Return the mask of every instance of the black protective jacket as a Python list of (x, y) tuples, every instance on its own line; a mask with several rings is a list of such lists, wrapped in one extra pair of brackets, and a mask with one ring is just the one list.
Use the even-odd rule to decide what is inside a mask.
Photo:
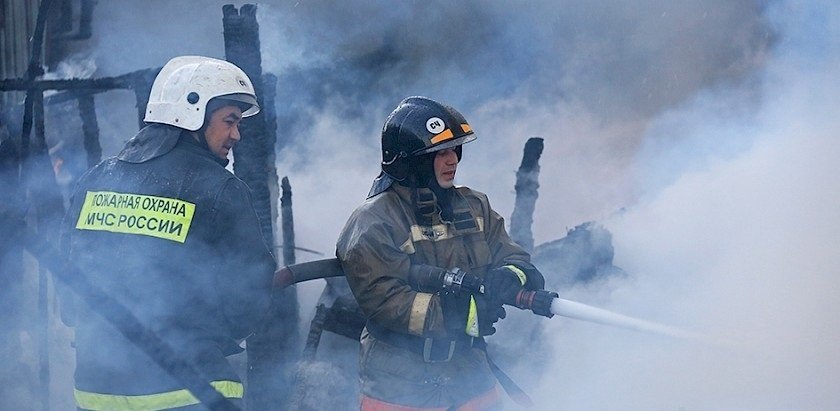
[[(83, 176), (75, 190), (63, 229), (63, 246), (69, 257), (91, 281), (132, 311), (145, 326), (172, 346), (176, 352), (194, 363), (208, 380), (227, 384), (223, 394), (231, 398), (241, 397), (241, 383), (224, 356), (240, 350), (235, 340), (247, 337), (267, 311), (270, 299), (270, 285), (276, 263), (263, 239), (247, 185), (224, 168), (227, 160), (220, 160), (187, 133), (171, 126), (151, 125), (140, 131), (117, 157), (106, 159)], [(76, 397), (79, 408), (110, 407), (126, 408), (123, 396), (158, 401), (161, 396), (172, 399), (168, 406), (186, 405), (178, 392), (183, 389), (171, 376), (99, 316), (80, 304), (76, 318)], [(151, 405), (140, 401), (133, 405), (139, 409)]]

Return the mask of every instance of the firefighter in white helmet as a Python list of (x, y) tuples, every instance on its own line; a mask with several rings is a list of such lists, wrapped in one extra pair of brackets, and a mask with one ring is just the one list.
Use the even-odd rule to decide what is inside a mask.
[[(225, 169), (229, 150), (241, 139), (238, 127), (242, 119), (260, 112), (253, 85), (243, 70), (228, 62), (207, 57), (187, 56), (173, 58), (164, 66), (153, 84), (144, 120), (149, 124), (128, 142), (118, 156), (104, 160), (81, 178), (72, 198), (63, 229), (62, 244), (69, 258), (98, 286), (133, 312), (145, 327), (169, 344), (179, 356), (191, 362), (223, 396), (241, 404), (244, 387), (225, 357), (242, 350), (236, 342), (248, 336), (268, 310), (275, 260), (262, 235), (246, 184)], [(76, 327), (75, 403), (80, 410), (124, 410), (203, 409), (201, 403), (171, 376), (172, 370), (163, 369), (150, 360), (136, 345), (81, 303), (73, 316), (62, 315)]]

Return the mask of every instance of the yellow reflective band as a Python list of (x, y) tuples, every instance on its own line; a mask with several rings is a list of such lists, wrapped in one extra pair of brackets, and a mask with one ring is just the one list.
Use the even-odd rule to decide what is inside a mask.
[(440, 241), (450, 239), (454, 237), (454, 233), (450, 230), (448, 225), (444, 224), (440, 224), (429, 226), (422, 226), (414, 224), (410, 228), (412, 238), (410, 239), (414, 242), (425, 241), (423, 240)]
[(400, 247), (401, 251), (402, 251), (407, 254), (414, 254), (416, 251), (411, 238), (408, 238)]
[(462, 129), (465, 133), (470, 133), (468, 132), (472, 131), (471, 127), (469, 124), (463, 123), (464, 124), (460, 124), (460, 125)]
[(519, 279), (522, 286), (524, 286), (527, 280), (527, 277), (524, 271), (513, 265), (505, 265), (504, 268), (506, 268), (510, 270), (515, 274), (516, 274)]
[[(429, 226), (422, 226), (415, 224), (410, 227), (411, 237), (404, 243), (400, 246), (401, 250), (412, 255), (415, 251), (414, 247), (409, 244), (411, 242), (417, 243), (417, 242), (430, 240), (433, 241), (441, 241), (451, 239), (455, 237), (459, 231), (452, 229), (446, 224), (440, 224)], [(484, 232), (484, 224), (483, 217), (477, 217), (475, 220), (477, 224), (477, 232)]]
[(475, 300), (473, 296), (470, 296), (470, 304), (465, 333), (473, 337), (480, 337), (479, 333), (478, 318), (477, 308)]
[[(162, 393), (143, 395), (135, 395), (131, 396), (94, 393), (74, 389), (74, 396), (78, 407), (86, 410), (97, 411), (124, 410), (134, 410), (155, 411), (183, 407), (200, 403), (187, 389), (184, 389)], [(209, 384), (226, 398), (243, 398), (244, 392), (243, 384), (235, 381), (214, 381)]]
[(183, 243), (188, 234), (195, 209), (195, 204), (177, 199), (136, 194), (100, 191), (101, 192), (89, 192), (86, 195), (76, 226), (79, 230), (94, 230), (130, 234), (150, 236)]
[(428, 308), (431, 302), (432, 294), (419, 292), (416, 294), (412, 304), (409, 320), (408, 330), (410, 334), (421, 336), (423, 335)]
[(451, 129), (446, 129), (440, 133), (435, 136), (430, 140), (432, 144), (434, 144), (450, 139), (454, 137), (454, 135)]

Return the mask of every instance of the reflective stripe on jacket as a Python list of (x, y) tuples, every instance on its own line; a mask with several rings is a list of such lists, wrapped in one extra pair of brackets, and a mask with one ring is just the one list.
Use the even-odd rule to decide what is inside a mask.
[[(74, 395), (77, 406), (83, 410), (98, 411), (127, 410), (139, 410), (154, 411), (178, 408), (198, 404), (199, 402), (188, 390), (184, 389), (161, 393), (131, 396), (95, 393), (74, 389)], [(234, 381), (213, 381), (209, 383), (223, 396), (230, 399), (242, 398), (244, 394), (244, 388), (242, 383)]]
[[(337, 245), (337, 254), (355, 297), (369, 321), (394, 332), (429, 338), (457, 339), (462, 336), (447, 335), (439, 296), (431, 290), (415, 290), (407, 283), (408, 273), (411, 264), (427, 264), (450, 269), (457, 267), (483, 277), (488, 269), (518, 263), (529, 264), (530, 256), (510, 239), (504, 228), (504, 220), (491, 208), (485, 195), (465, 187), (452, 188), (452, 221), (443, 221), (438, 213), (433, 214), (430, 221), (419, 224), (413, 210), (411, 188), (393, 184), (388, 190), (367, 200), (354, 211), (341, 233)], [(431, 363), (425, 361), (422, 354), (389, 345), (365, 332), (362, 337), (360, 368), (363, 394), (389, 403), (428, 408), (447, 407), (464, 403), (494, 386), (496, 382), (488, 366), (485, 354), (480, 348), (460, 347), (450, 361)], [(421, 188), (417, 197), (433, 196), (430, 190)]]

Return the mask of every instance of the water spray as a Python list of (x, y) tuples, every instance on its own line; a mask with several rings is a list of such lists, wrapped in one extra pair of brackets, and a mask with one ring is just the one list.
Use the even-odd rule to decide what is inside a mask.
[(645, 332), (683, 339), (703, 340), (707, 339), (703, 335), (673, 327), (612, 312), (607, 310), (568, 300), (557, 297), (552, 299), (550, 306), (550, 312), (556, 315), (606, 325), (638, 331)]

